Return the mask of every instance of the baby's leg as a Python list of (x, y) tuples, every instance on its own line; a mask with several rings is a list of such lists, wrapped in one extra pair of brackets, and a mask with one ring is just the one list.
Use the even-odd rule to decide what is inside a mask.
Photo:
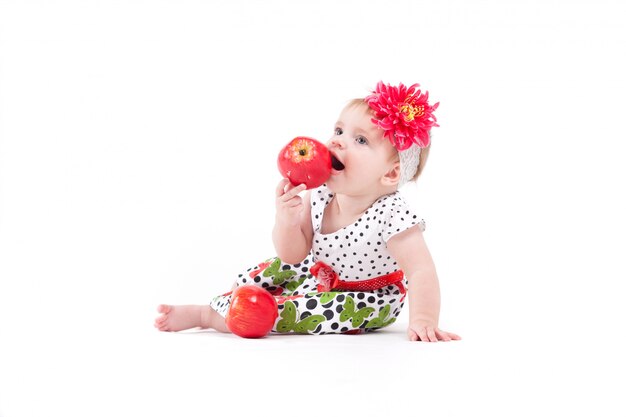
[(291, 295), (297, 289), (300, 294), (309, 291), (316, 290), (315, 286), (309, 287), (305, 281), (310, 275), (309, 269), (313, 264), (313, 259), (310, 255), (301, 262), (296, 264), (288, 264), (283, 262), (277, 257), (271, 258), (248, 269), (239, 275), (234, 284), (231, 291), (242, 285), (254, 285), (264, 288), (274, 295)]
[(308, 269), (312, 264), (311, 258), (307, 258), (301, 263), (293, 265), (285, 264), (277, 258), (272, 258), (251, 268), (239, 275), (230, 292), (216, 297), (207, 306), (193, 305), (184, 305), (180, 306), (160, 305), (157, 311), (162, 314), (155, 320), (155, 327), (162, 331), (177, 331), (195, 328), (212, 328), (221, 332), (230, 332), (225, 323), (225, 317), (230, 306), (231, 292), (241, 285), (255, 285), (266, 289), (274, 295), (280, 295), (284, 293), (292, 293), (296, 290), (302, 292), (311, 291), (315, 286), (304, 283), (308, 275)]
[(296, 297), (278, 297), (278, 308), (279, 316), (272, 333), (287, 333), (292, 332), (314, 334), (328, 334), (335, 333), (350, 334), (368, 332), (385, 327), (395, 322), (403, 306), (404, 297), (395, 286), (390, 287), (372, 292), (335, 292), (309, 293)]
[(159, 305), (157, 311), (162, 314), (155, 319), (154, 327), (162, 331), (179, 331), (193, 328), (214, 329), (221, 332), (230, 332), (225, 324), (224, 318), (209, 306), (191, 305), (174, 306), (168, 305)]
[(265, 289), (273, 295), (278, 296), (302, 294), (315, 290), (317, 285), (314, 279), (310, 276), (309, 268), (313, 263), (312, 258), (310, 255), (300, 263), (296, 264), (289, 264), (283, 263), (278, 257), (271, 258), (252, 267), (240, 274), (229, 292), (213, 298), (210, 303), (210, 307), (223, 318), (227, 315), (231, 300), (231, 294), (237, 287), (247, 285), (254, 285)]

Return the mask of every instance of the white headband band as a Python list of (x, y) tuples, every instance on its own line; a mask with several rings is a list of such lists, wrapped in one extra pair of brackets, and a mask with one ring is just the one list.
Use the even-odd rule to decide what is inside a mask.
[(412, 179), (415, 175), (419, 166), (419, 160), (421, 148), (414, 144), (412, 146), (405, 150), (399, 152), (400, 164), (400, 179), (398, 185), (398, 189), (404, 185)]

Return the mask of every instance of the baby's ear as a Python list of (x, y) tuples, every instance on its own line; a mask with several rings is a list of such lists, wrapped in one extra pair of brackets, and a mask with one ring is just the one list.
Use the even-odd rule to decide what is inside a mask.
[(395, 162), (392, 167), (381, 179), (382, 184), (386, 186), (397, 186), (400, 180), (400, 162)]

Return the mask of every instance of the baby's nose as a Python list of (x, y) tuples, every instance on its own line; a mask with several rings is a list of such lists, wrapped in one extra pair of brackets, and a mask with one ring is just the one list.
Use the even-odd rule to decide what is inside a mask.
[(331, 138), (327, 146), (330, 147), (335, 147), (342, 148), (344, 147), (344, 143), (343, 142), (340, 138), (334, 137), (335, 138)]

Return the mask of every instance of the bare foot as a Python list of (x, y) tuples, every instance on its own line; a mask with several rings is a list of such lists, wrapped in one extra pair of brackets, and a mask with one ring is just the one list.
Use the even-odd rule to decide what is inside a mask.
[(162, 314), (155, 319), (154, 326), (161, 331), (179, 331), (198, 327), (203, 329), (212, 328), (222, 331), (221, 323), (225, 329), (225, 324), (219, 322), (220, 318), (222, 322), (224, 321), (210, 306), (192, 305), (173, 306), (167, 305), (158, 305), (157, 311)]

